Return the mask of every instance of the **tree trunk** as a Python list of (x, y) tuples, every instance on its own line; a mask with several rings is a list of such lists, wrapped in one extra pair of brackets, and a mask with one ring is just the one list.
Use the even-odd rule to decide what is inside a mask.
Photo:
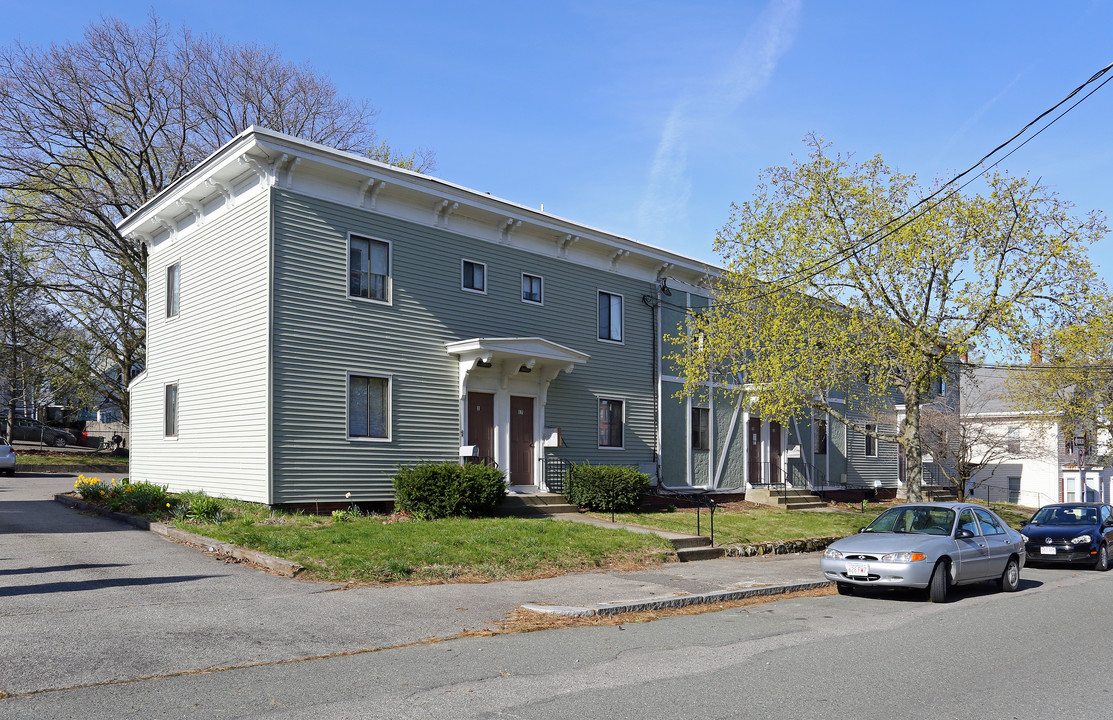
[(905, 479), (907, 500), (911, 502), (918, 502), (922, 500), (922, 453), (920, 429), (921, 419), (921, 407), (919, 394), (913, 391), (905, 394), (905, 405), (906, 409), (905, 426), (902, 435), (902, 444), (905, 457), (906, 472)]

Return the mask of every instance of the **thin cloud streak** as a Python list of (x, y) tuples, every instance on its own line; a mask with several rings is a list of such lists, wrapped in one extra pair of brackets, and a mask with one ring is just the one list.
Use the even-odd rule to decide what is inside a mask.
[(700, 137), (713, 137), (718, 127), (729, 120), (740, 106), (769, 83), (781, 57), (792, 44), (798, 27), (801, 8), (799, 0), (774, 0), (748, 29), (732, 61), (726, 71), (694, 98), (682, 97), (677, 100), (665, 121), (655, 153), (639, 209), (638, 220), (643, 239), (656, 244), (669, 242), (669, 235), (685, 225), (692, 184), (688, 170), (688, 140), (698, 129)]

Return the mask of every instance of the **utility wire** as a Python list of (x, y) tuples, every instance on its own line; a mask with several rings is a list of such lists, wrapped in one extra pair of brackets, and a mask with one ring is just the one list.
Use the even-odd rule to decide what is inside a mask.
[[(1004, 142), (1000, 144), (968, 168), (953, 177), (932, 193), (911, 206), (901, 214), (886, 221), (882, 226), (863, 237), (852, 247), (842, 250), (817, 261), (795, 273), (796, 279), (789, 275), (758, 285), (751, 285), (748, 289), (784, 283), (779, 287), (764, 292), (752, 298), (725, 303), (716, 303), (716, 307), (731, 306), (765, 297), (802, 283), (831, 268), (855, 253), (868, 249), (897, 232), (959, 192), (991, 169), (997, 166), (1096, 92), (1113, 79), (1113, 75), (1107, 78), (1009, 152), (957, 187), (951, 190), (936, 202), (912, 217), (908, 217), (983, 164), (990, 158), (1016, 140), (1041, 120), (1061, 107), (1113, 68), (1113, 62), (1096, 72), (1087, 80), (1054, 105), (1043, 112)], [(685, 307), (663, 300), (663, 304), (695, 314), (702, 314), (706, 309)], [(877, 237), (873, 237), (890, 226), (907, 218), (909, 219)]]

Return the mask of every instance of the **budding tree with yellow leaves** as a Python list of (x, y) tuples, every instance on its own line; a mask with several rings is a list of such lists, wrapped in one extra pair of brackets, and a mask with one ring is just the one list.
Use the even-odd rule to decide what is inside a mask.
[[(921, 412), (938, 380), (956, 374), (956, 358), (975, 346), (984, 354), (1010, 353), (1039, 335), (1069, 322), (1089, 302), (1096, 283), (1087, 248), (1106, 233), (1102, 217), (1095, 213), (1075, 217), (1072, 205), (1037, 183), (1001, 174), (987, 174), (981, 193), (963, 193), (950, 184), (924, 189), (913, 176), (892, 170), (878, 155), (859, 163), (815, 136), (806, 139), (810, 156), (763, 172), (752, 199), (735, 205), (713, 246), (725, 265), (714, 285), (714, 302), (708, 310), (689, 314), (683, 351), (675, 359), (683, 370), (686, 394), (704, 396), (712, 385), (741, 387), (754, 413), (782, 422), (814, 410), (827, 413), (856, 432), (900, 445), (905, 458), (908, 499), (920, 500), (922, 483)], [(884, 432), (876, 419), (901, 417), (896, 432)]]

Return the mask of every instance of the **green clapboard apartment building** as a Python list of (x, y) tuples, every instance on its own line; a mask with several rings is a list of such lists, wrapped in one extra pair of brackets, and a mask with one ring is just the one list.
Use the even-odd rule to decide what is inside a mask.
[(392, 475), (399, 465), (480, 458), (507, 469), (511, 485), (544, 490), (556, 487), (561, 461), (638, 466), (666, 486), (739, 492), (751, 486), (787, 481), (817, 489), (899, 484), (896, 448), (872, 442), (820, 416), (783, 426), (750, 416), (735, 395), (719, 391), (703, 404), (676, 397), (681, 382), (665, 357), (671, 351), (664, 336), (682, 329), (685, 309), (709, 304), (708, 279), (718, 271), (695, 260), (446, 182), (264, 129), (249, 128), (119, 225), (122, 233), (149, 248), (147, 368), (131, 385), (131, 477), (269, 504), (392, 500)]

